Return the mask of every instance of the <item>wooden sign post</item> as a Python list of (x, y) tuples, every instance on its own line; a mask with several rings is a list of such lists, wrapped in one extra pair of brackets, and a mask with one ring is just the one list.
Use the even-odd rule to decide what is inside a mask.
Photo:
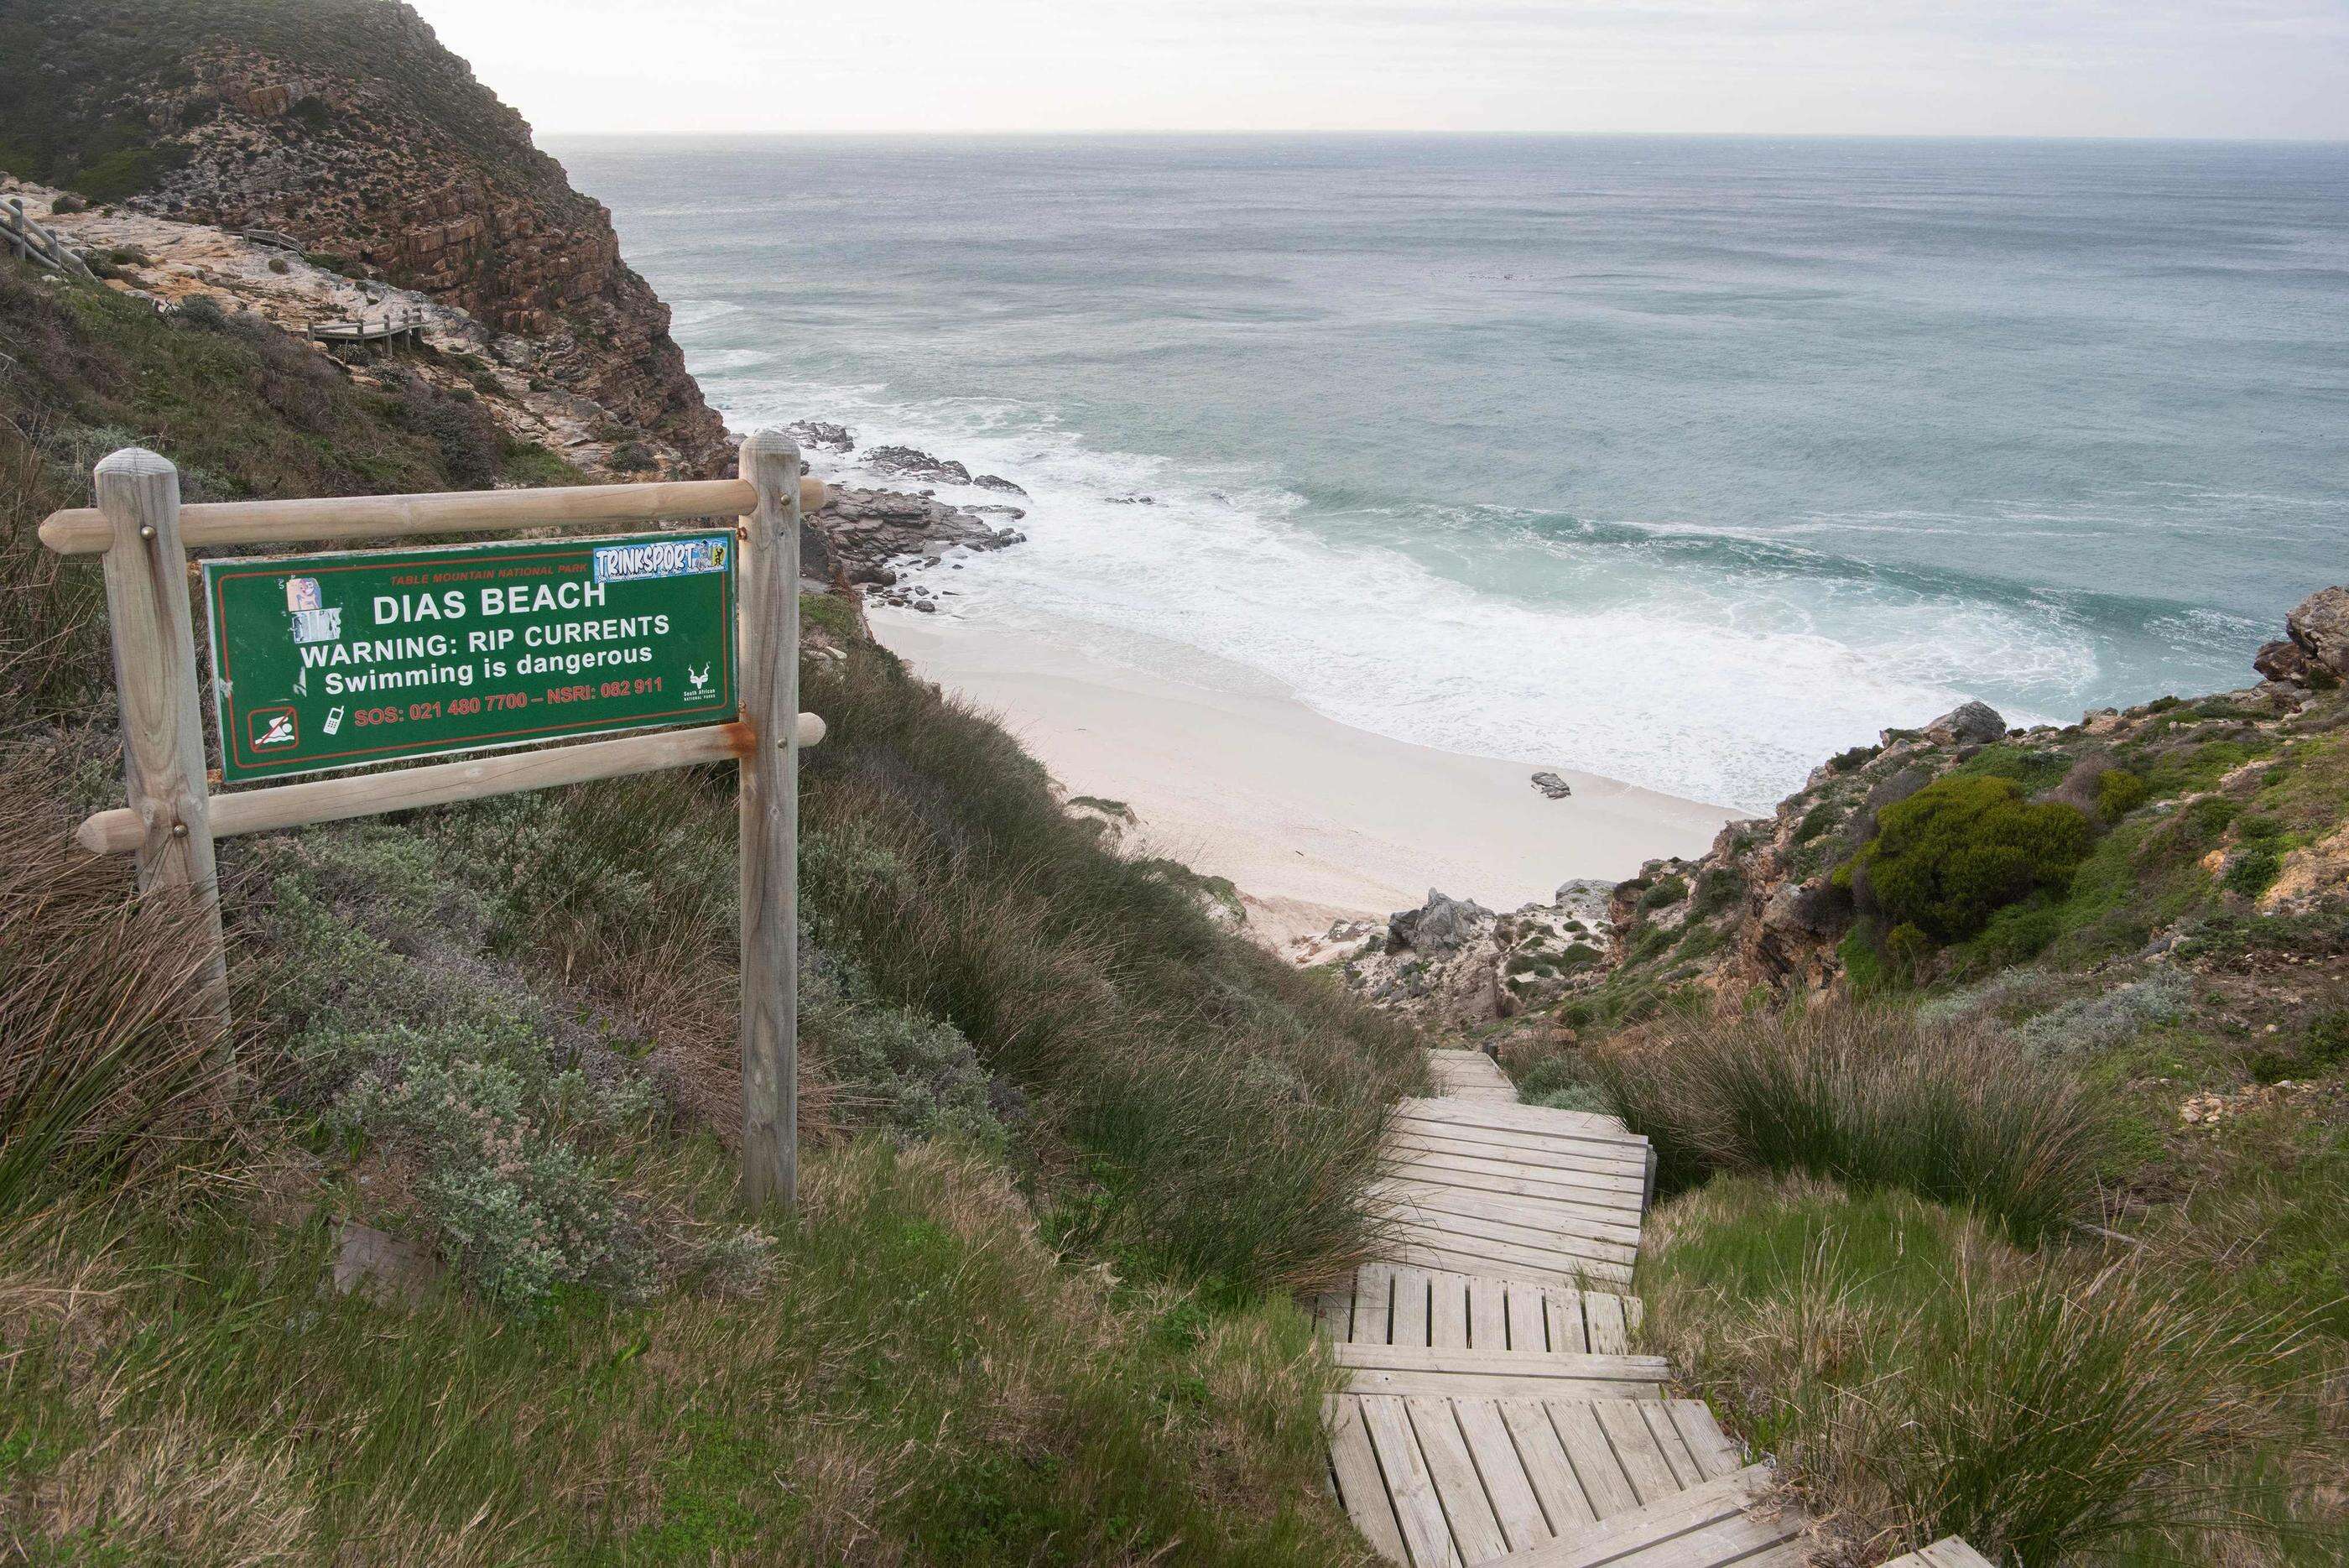
[(792, 439), (778, 432), (760, 432), (744, 440), (739, 470), (758, 492), (758, 508), (746, 521), (740, 585), (744, 719), (774, 740), (743, 755), (739, 773), (741, 1082), (744, 1100), (742, 1143), (744, 1192), (750, 1203), (796, 1202), (796, 932), (797, 737), (787, 717), (798, 712), (800, 452)]
[[(823, 486), (801, 478), (799, 449), (786, 435), (765, 431), (743, 441), (738, 480), (181, 506), (174, 466), (142, 448), (116, 452), (96, 466), (97, 507), (60, 511), (43, 522), (41, 538), (60, 554), (102, 554), (123, 735), (127, 805), (85, 820), (76, 836), (91, 851), (131, 855), (140, 888), (184, 888), (202, 911), (207, 981), (202, 1003), (226, 1025), (228, 1001), (214, 849), (215, 838), (723, 760), (740, 763), (743, 1197), (752, 1205), (796, 1204), (796, 772), (799, 748), (822, 740), (823, 721), (797, 711), (799, 525), (803, 504), (821, 504)], [(673, 535), (597, 543), (592, 570), (577, 545), (551, 543), (524, 567), (450, 556), (452, 570), (432, 580), (429, 556), (399, 563), (432, 582), (563, 577), (598, 606), (630, 578), (731, 573), (740, 704), (710, 701), (707, 661), (686, 682), (711, 722), (543, 750), (498, 752), (441, 763), (208, 794), (197, 649), (189, 608), (187, 546), (531, 530), (725, 515), (739, 516), (731, 561), (722, 535), (682, 553)], [(666, 687), (646, 659), (616, 680), (550, 674), (550, 690), (480, 653), (498, 641), (434, 641), (434, 659), (481, 655), (462, 670), (465, 691), (493, 672), (497, 704), (523, 714), (543, 701), (543, 721), (492, 725), (477, 711), (487, 697), (408, 701), (370, 695), (369, 717), (447, 740), (440, 751), (534, 742), (660, 721), (671, 711), (645, 693)], [(328, 574), (383, 570), (378, 556), (305, 559), (288, 583), (292, 639), (340, 639), (357, 606), (326, 604)], [(287, 772), (356, 766), (399, 747), (336, 746), (288, 753)], [(514, 587), (445, 587), (434, 597), (451, 618), (508, 606)], [(293, 746), (303, 731), (302, 706), (290, 699), (246, 720), (269, 739)], [(314, 661), (272, 650), (276, 680), (296, 667), (305, 682)], [(406, 614), (398, 595), (374, 599), (374, 615)], [(320, 726), (339, 733), (348, 703), (328, 710)]]
[(139, 834), (131, 851), (140, 889), (184, 888), (201, 912), (198, 940), (205, 948), (202, 1004), (227, 1039), (228, 1006), (214, 843), (208, 818), (204, 748), (195, 651), (188, 604), (186, 556), (180, 535), (180, 487), (175, 466), (142, 448), (114, 452), (95, 467), (97, 505), (111, 528), (103, 567), (122, 738), (126, 794)]

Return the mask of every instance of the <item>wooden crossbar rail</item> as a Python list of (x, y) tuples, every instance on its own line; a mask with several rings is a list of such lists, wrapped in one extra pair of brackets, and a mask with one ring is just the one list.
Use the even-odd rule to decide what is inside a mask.
[[(737, 723), (634, 736), (537, 752), (520, 752), (393, 771), (262, 788), (209, 797), (210, 826), (214, 838), (288, 828), (740, 758), (754, 741), (747, 726)], [(77, 842), (93, 853), (128, 856), (145, 843), (147, 828), (138, 812), (115, 807), (89, 815), (76, 831)], [(802, 748), (819, 744), (827, 730), (819, 715), (803, 711), (798, 715), (796, 740)]]
[(71, 273), (95, 282), (95, 276), (79, 251), (67, 245), (57, 231), (26, 215), (21, 198), (11, 196), (0, 204), (0, 240), (19, 256), (55, 270)]
[[(231, 1038), (215, 839), (730, 759), (738, 765), (743, 1198), (753, 1207), (796, 1203), (797, 771), (800, 750), (823, 739), (823, 721), (798, 710), (800, 541), (803, 510), (823, 504), (825, 487), (804, 475), (798, 445), (781, 431), (761, 431), (741, 441), (739, 479), (453, 493), (181, 504), (176, 467), (138, 447), (111, 453), (94, 469), (97, 506), (55, 512), (39, 527), (41, 540), (58, 554), (101, 556), (124, 743), (126, 806), (94, 814), (76, 832), (90, 851), (131, 856), (140, 888), (184, 888), (203, 913), (202, 1012)], [(736, 518), (732, 640), (740, 680), (734, 722), (210, 794), (189, 584), (189, 545), (296, 543), (633, 524), (715, 516)]]
[[(183, 547), (243, 544), (278, 544), (567, 525), (635, 524), (676, 518), (747, 515), (755, 511), (758, 498), (751, 483), (737, 479), (460, 493), (194, 504), (179, 508)], [(99, 508), (59, 509), (42, 522), (38, 535), (49, 548), (62, 555), (101, 554), (113, 545), (113, 528)], [(802, 512), (821, 508), (828, 493), (822, 482), (802, 475), (800, 485)]]

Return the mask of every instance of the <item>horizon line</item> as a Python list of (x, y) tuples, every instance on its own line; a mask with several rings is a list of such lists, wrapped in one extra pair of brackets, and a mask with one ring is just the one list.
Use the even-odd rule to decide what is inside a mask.
[(677, 139), (956, 138), (960, 137), (1034, 138), (1247, 138), (1375, 137), (1476, 140), (1665, 139), (1726, 140), (1868, 140), (1928, 142), (2042, 142), (2326, 147), (2349, 147), (2349, 136), (2146, 133), (1965, 132), (1830, 130), (1494, 130), (1403, 128), (1164, 128), (1097, 127), (1050, 129), (1029, 127), (672, 130), (620, 130), (532, 127), (534, 135), (549, 137), (613, 137)]

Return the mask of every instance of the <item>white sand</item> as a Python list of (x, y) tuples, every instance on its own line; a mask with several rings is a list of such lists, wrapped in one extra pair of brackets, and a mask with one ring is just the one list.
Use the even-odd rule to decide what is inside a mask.
[(1624, 878), (1649, 857), (1700, 853), (1734, 812), (1560, 768), (1574, 794), (1551, 801), (1529, 784), (1535, 764), (1449, 753), (1386, 738), (1319, 716), (1259, 673), (1164, 645), (1146, 646), (1074, 625), (1022, 632), (877, 607), (871, 617), (878, 638), (921, 674), (998, 716), (1070, 793), (1126, 803), (1141, 819), (1126, 841), (1233, 881), (1246, 894), (1256, 935), (1279, 942), (1345, 915), (1383, 915), (1421, 903), (1431, 887), (1505, 911), (1549, 896), (1573, 877)]

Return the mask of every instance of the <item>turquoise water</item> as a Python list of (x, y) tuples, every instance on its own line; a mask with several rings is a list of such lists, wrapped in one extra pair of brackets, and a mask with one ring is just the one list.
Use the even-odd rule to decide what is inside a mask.
[(1980, 695), (2017, 721), (2249, 681), (2248, 655), (2307, 590), (2349, 576), (2349, 146), (1753, 139), (558, 139), (573, 179), (613, 207), (627, 255), (671, 303), (688, 360), (732, 425), (826, 418), (1008, 475), (1030, 489), (1030, 544), (952, 573), (951, 613), (1001, 625), (1081, 625), (1254, 667), (1340, 721), (1446, 748), (1571, 766), (1745, 807), (1771, 803), (1826, 753)]

